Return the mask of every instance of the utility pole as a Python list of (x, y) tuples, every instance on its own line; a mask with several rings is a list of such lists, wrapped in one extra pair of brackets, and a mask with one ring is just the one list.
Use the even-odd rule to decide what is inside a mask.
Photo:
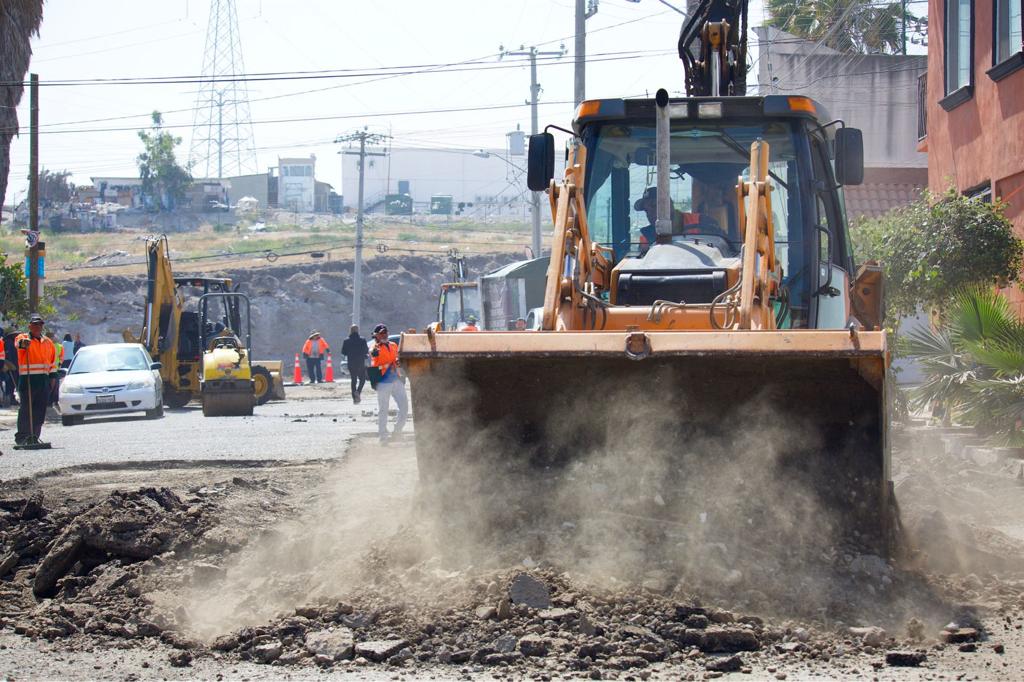
[(367, 156), (387, 156), (386, 152), (368, 152), (366, 148), (367, 144), (380, 144), (391, 137), (387, 135), (367, 132), (365, 129), (351, 134), (337, 137), (334, 143), (359, 142), (359, 151), (343, 151), (344, 155), (358, 156), (359, 177), (358, 186), (358, 195), (353, 286), (352, 325), (361, 325), (362, 274), (363, 262), (364, 191), (365, 160)]
[[(538, 104), (541, 87), (537, 80), (537, 57), (553, 56), (557, 58), (565, 55), (566, 51), (564, 45), (561, 45), (559, 51), (538, 51), (537, 46), (532, 46), (527, 50), (526, 46), (521, 45), (518, 51), (506, 51), (503, 46), (499, 46), (500, 54), (499, 59), (508, 56), (526, 56), (530, 57), (531, 77), (531, 98), (525, 102), (531, 106), (531, 135), (536, 135), (538, 131)], [(534, 257), (539, 257), (541, 253), (540, 206), (540, 192), (531, 192), (532, 246)]]
[(585, 98), (585, 68), (586, 46), (586, 33), (585, 20), (596, 14), (598, 10), (598, 0), (576, 0), (575, 7), (575, 54), (574, 83), (575, 105), (578, 106)]
[(30, 173), (29, 196), (29, 230), (26, 236), (26, 262), (29, 281), (29, 312), (38, 312), (41, 285), (40, 287), (42, 257), (45, 253), (45, 244), (39, 241), (39, 150), (38, 146), (39, 124), (39, 79), (37, 74), (30, 74)]

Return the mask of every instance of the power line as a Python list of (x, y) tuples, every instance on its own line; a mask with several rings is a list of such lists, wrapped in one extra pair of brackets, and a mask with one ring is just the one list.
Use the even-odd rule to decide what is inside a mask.
[[(244, 73), (218, 76), (193, 75), (123, 77), (84, 79), (57, 79), (40, 81), (40, 86), (55, 87), (106, 86), (117, 85), (167, 85), (194, 84), (198, 85), (210, 83), (312, 80), (371, 77), (381, 75), (421, 75), (425, 73), (457, 73), (471, 71), (505, 70), (530, 64), (530, 59), (510, 60), (502, 64), (484, 63), (477, 61), (354, 69), (329, 69), (302, 71)], [(594, 54), (600, 59), (587, 60), (596, 62), (634, 59), (671, 53), (671, 50), (629, 50)], [(27, 81), (0, 81), (0, 85), (11, 86), (25, 86)], [(558, 61), (548, 56), (543, 61)]]
[[(252, 121), (253, 125), (306, 122), (363, 118), (407, 116), (449, 113), (456, 113), (499, 110), (521, 108), (523, 103), (469, 107), (458, 107), (418, 110), (402, 110), (386, 112), (372, 112), (311, 117), (303, 117)], [(110, 128), (98, 128), (59, 130), (40, 131), (40, 135), (79, 134), (86, 133), (107, 132), (138, 131), (138, 127), (114, 127)], [(569, 99), (560, 101), (542, 102), (539, 106), (547, 106), (573, 104)], [(177, 125), (163, 125), (160, 130), (191, 128), (187, 123)], [(7, 128), (8, 134), (13, 134), (17, 132)], [(0, 133), (5, 131), (1, 128)]]

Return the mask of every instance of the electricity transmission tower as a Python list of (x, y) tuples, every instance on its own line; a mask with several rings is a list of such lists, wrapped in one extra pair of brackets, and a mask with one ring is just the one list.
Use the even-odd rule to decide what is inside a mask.
[(356, 227), (353, 291), (352, 324), (360, 326), (362, 290), (363, 248), (364, 204), (364, 187), (365, 159), (369, 156), (387, 156), (386, 152), (367, 151), (367, 145), (380, 144), (391, 138), (387, 135), (368, 132), (364, 130), (337, 137), (335, 143), (351, 143), (358, 142), (358, 150), (345, 151), (341, 154), (358, 156), (359, 179), (358, 184), (358, 203)]
[(258, 172), (247, 89), (243, 79), (245, 72), (234, 0), (211, 0), (200, 87), (197, 95), (190, 152), (193, 173), (196, 177), (219, 178)]

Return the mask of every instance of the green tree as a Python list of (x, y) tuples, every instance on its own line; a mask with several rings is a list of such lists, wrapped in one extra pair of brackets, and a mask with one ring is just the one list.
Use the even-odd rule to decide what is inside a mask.
[(75, 185), (69, 181), (72, 173), (66, 170), (58, 172), (50, 171), (44, 168), (39, 172), (38, 187), (40, 201), (46, 203), (65, 203), (70, 201), (75, 190)]
[(43, 0), (0, 0), (0, 206), (4, 203), (9, 172), (10, 160), (9, 151), (12, 140), (19, 132), (17, 109), (24, 90), (23, 84), (32, 53), (31, 38), (37, 34), (42, 18)]
[(862, 221), (850, 230), (856, 253), (861, 261), (873, 259), (882, 263), (885, 270), (885, 294), (888, 320), (894, 326), (901, 317), (912, 315), (921, 308), (944, 310), (961, 289), (977, 284), (1006, 286), (1018, 280), (1024, 260), (1024, 246), (1003, 214), (1003, 205), (965, 197), (951, 190), (938, 197), (927, 193), (913, 204), (893, 211), (877, 219)]
[(188, 167), (179, 165), (175, 157), (175, 147), (181, 143), (181, 139), (162, 129), (162, 115), (155, 110), (152, 115), (153, 125), (149, 131), (139, 131), (138, 135), (144, 146), (144, 152), (137, 157), (143, 193), (148, 196), (156, 207), (162, 210), (172, 210), (183, 198), (186, 190), (193, 180)]
[(23, 270), (23, 264), (17, 262), (9, 263), (7, 254), (0, 251), (0, 311), (3, 311), (3, 317), (10, 321), (17, 323), (26, 319), (29, 312), (28, 307), (27, 284)]
[(802, 38), (822, 43), (829, 48), (848, 53), (879, 53), (894, 54), (903, 52), (902, 25), (904, 20), (901, 2), (877, 2), (873, 0), (821, 0), (814, 2), (803, 0), (767, 0), (768, 17), (767, 24)]
[[(26, 323), (29, 313), (34, 312), (29, 309), (28, 288), (26, 279), (24, 275), (24, 263), (16, 259), (12, 263), (8, 254), (0, 251), (0, 313), (6, 321), (20, 327)], [(60, 286), (49, 286), (44, 288), (43, 296), (40, 302), (38, 311), (45, 317), (51, 316), (56, 312), (55, 301), (63, 297), (66, 291)]]

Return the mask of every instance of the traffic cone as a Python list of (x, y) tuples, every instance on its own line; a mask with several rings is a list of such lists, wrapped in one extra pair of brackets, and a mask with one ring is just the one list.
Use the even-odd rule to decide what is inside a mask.
[(327, 362), (325, 378), (325, 382), (330, 383), (334, 383), (334, 375), (333, 362), (332, 357), (330, 351), (328, 351), (327, 356)]
[(299, 359), (299, 355), (297, 352), (295, 355), (293, 381), (296, 385), (302, 385), (302, 374)]

